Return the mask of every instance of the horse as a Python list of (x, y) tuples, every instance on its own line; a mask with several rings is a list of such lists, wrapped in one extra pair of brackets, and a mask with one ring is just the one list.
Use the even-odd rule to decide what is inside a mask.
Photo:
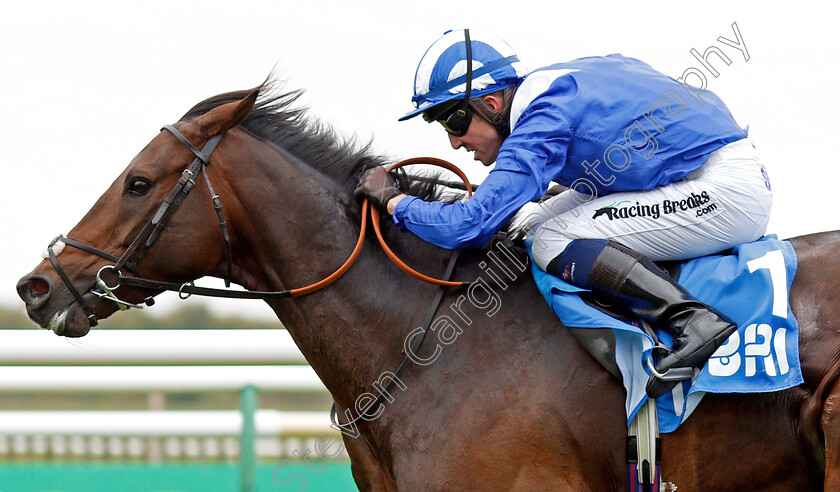
[[(354, 420), (354, 434), (342, 432), (354, 479), (360, 491), (475, 490), (617, 491), (626, 489), (624, 390), (620, 382), (588, 354), (542, 299), (527, 270), (500, 248), (463, 251), (451, 277), (472, 282), (470, 289), (447, 288), (414, 361), (397, 379), (395, 370), (411, 347), (439, 287), (412, 279), (395, 266), (369, 236), (351, 269), (329, 286), (306, 296), (265, 298), (335, 400), (340, 418)], [(97, 285), (116, 287), (114, 278), (98, 284), (97, 277), (127, 251), (174, 187), (186, 180), (196, 184), (135, 264), (125, 263), (146, 279), (190, 286), (193, 280), (207, 276), (226, 278), (250, 291), (273, 292), (307, 285), (326, 277), (351, 254), (365, 216), (353, 190), (366, 167), (386, 164), (388, 159), (338, 134), (294, 104), (298, 92), (280, 90), (267, 81), (255, 89), (225, 93), (200, 102), (173, 125), (195, 149), (191, 149), (171, 131), (162, 131), (143, 148), (66, 237), (89, 248), (67, 247), (54, 255), (63, 272), (46, 259), (19, 281), (17, 288), (32, 321), (65, 337), (85, 336), (97, 319), (108, 317), (121, 307)], [(789, 300), (800, 324), (801, 361), (805, 383), (785, 391), (753, 394), (708, 394), (679, 430), (662, 436), (662, 480), (681, 490), (840, 490), (840, 347), (838, 299), (840, 295), (840, 231), (791, 238), (800, 262)], [(447, 269), (450, 252), (426, 243), (383, 219), (382, 232), (394, 251), (415, 268), (438, 277)], [(161, 290), (137, 284), (120, 286), (118, 300), (130, 304), (150, 299)], [(201, 171), (209, 186), (183, 172), (211, 139), (218, 144)], [(430, 200), (442, 191), (429, 184), (415, 192)], [(378, 393), (376, 412), (359, 414)], [(223, 221), (213, 202), (213, 196), (224, 205)]]

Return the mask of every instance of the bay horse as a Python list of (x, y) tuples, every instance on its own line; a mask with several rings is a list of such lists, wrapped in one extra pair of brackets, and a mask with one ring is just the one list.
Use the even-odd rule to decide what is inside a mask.
[[(487, 249), (463, 252), (452, 277), (469, 281), (485, 279), (485, 292), (449, 289), (438, 309), (435, 330), (382, 402), (376, 416), (358, 422), (358, 437), (343, 436), (360, 491), (487, 490), (619, 491), (626, 489), (624, 390), (620, 382), (584, 351), (543, 300), (527, 271), (490, 262)], [(266, 83), (254, 90), (221, 94), (195, 105), (174, 127), (199, 150), (215, 136), (218, 145), (204, 171), (224, 206), (225, 231), (201, 176), (135, 267), (145, 278), (182, 284), (204, 276), (226, 277), (252, 291), (281, 291), (326, 278), (350, 253), (362, 222), (361, 204), (352, 194), (358, 178), (367, 166), (384, 164), (386, 159), (341, 137), (293, 105), (297, 92), (282, 93)], [(662, 479), (683, 491), (770, 490), (840, 490), (840, 333), (840, 258), (840, 232), (792, 238), (800, 263), (789, 300), (799, 322), (804, 384), (786, 391), (744, 395), (707, 395), (691, 417), (675, 432), (662, 436)], [(327, 288), (305, 296), (267, 300), (339, 406), (354, 415), (362, 396), (382, 392), (383, 379), (402, 361), (407, 338), (420, 324), (439, 288), (408, 277), (367, 237), (364, 249), (349, 272)], [(118, 258), (128, 249), (197, 155), (170, 131), (162, 131), (136, 156), (67, 236)], [(96, 295), (96, 273), (115, 262), (73, 246), (56, 255), (67, 279), (66, 283), (47, 259), (17, 283), (31, 320), (61, 336), (76, 337), (86, 335), (93, 321), (117, 312), (117, 302)], [(386, 219), (382, 229), (392, 248), (410, 264), (431, 275), (442, 276), (450, 253), (400, 231)], [(135, 304), (159, 292), (152, 288), (120, 287), (118, 298)], [(93, 312), (89, 319), (67, 281)], [(412, 190), (429, 198), (440, 189)], [(492, 263), (496, 282), (489, 283)]]

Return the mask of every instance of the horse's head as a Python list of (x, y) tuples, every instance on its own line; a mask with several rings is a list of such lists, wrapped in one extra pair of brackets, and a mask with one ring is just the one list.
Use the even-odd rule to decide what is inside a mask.
[[(177, 138), (178, 132), (199, 150), (213, 137), (219, 136), (239, 123), (254, 106), (258, 90), (253, 90), (240, 100), (220, 105), (198, 117), (178, 122), (174, 131), (162, 131), (136, 157), (67, 236), (68, 240), (50, 247), (53, 257), (46, 259), (18, 282), (17, 289), (32, 320), (60, 335), (77, 337), (86, 335), (95, 320), (107, 317), (121, 306), (114, 298), (101, 297), (118, 282), (114, 270), (108, 267), (116, 264), (120, 272), (138, 274), (145, 278), (184, 282), (212, 273), (222, 277), (226, 263), (226, 249), (213, 200), (201, 174), (215, 175), (212, 157), (206, 169), (187, 144)], [(125, 303), (141, 303), (157, 292), (137, 287), (123, 287), (113, 294)], [(162, 216), (161, 207), (168, 198), (173, 198), (172, 211), (154, 231), (153, 218)], [(217, 193), (223, 196), (225, 183), (223, 179), (215, 184)], [(183, 186), (194, 190), (185, 195), (172, 191)], [(193, 162), (194, 177), (183, 173)]]

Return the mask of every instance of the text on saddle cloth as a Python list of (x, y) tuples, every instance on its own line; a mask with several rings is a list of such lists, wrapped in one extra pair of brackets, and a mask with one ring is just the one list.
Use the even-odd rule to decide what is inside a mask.
[[(798, 324), (789, 306), (789, 291), (796, 271), (797, 259), (791, 244), (770, 235), (757, 241), (737, 246), (730, 254), (709, 256), (687, 261), (681, 266), (679, 282), (701, 301), (716, 308), (733, 319), (740, 328), (712, 356), (700, 374), (692, 381), (685, 381), (657, 400), (660, 433), (673, 432), (694, 410), (705, 392), (726, 393), (766, 392), (787, 389), (803, 382), (799, 359)], [(551, 307), (566, 326), (577, 328), (610, 328), (616, 337), (616, 363), (627, 391), (626, 412), (629, 423), (647, 397), (644, 390), (648, 377), (645, 361), (649, 358), (653, 341), (636, 326), (611, 317), (583, 302), (577, 292), (584, 291), (547, 274), (532, 262), (532, 270), (537, 286)], [(673, 336), (660, 330), (658, 335), (663, 343), (670, 346)]]

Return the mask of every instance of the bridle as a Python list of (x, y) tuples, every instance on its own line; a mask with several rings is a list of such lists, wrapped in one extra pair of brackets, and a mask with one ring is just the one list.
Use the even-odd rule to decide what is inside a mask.
[[(51, 241), (47, 249), (50, 262), (86, 316), (92, 328), (99, 323), (94, 313), (59, 262), (54, 247), (60, 242), (113, 262), (115, 264), (103, 266), (96, 274), (96, 285), (102, 290), (90, 290), (94, 295), (115, 302), (121, 310), (131, 307), (142, 308), (142, 306), (118, 298), (114, 292), (119, 287), (130, 283), (129, 279), (142, 279), (137, 264), (156, 241), (167, 224), (170, 217), (196, 185), (195, 179), (209, 163), (210, 157), (221, 138), (221, 134), (210, 137), (200, 152), (175, 126), (165, 125), (161, 130), (168, 130), (195, 155), (195, 159), (184, 171), (176, 184), (152, 218), (120, 257), (111, 254), (76, 240), (59, 235)], [(203, 172), (217, 215), (225, 244), (227, 260), (227, 268), (224, 285), (230, 286), (231, 268), (231, 252), (229, 236), (219, 196), (214, 192), (207, 173)], [(102, 275), (109, 271), (117, 275), (117, 282), (111, 286)], [(121, 274), (123, 267), (138, 277), (126, 277)], [(144, 301), (146, 305), (153, 305), (153, 296), (149, 296)]]
[[(354, 263), (363, 246), (369, 210), (377, 238), (388, 256), (403, 270), (418, 279), (444, 287), (467, 287), (470, 282), (459, 282), (446, 279), (436, 279), (417, 272), (401, 261), (386, 244), (380, 230), (378, 211), (365, 200), (362, 206), (361, 229), (355, 248), (344, 264), (329, 276), (313, 284), (301, 288), (279, 291), (246, 291), (200, 287), (191, 282), (175, 283), (143, 278), (137, 264), (160, 236), (170, 217), (196, 185), (196, 177), (202, 172), (214, 206), (225, 245), (226, 265), (225, 286), (229, 287), (231, 282), (232, 260), (230, 240), (220, 198), (214, 191), (205, 168), (210, 165), (210, 157), (222, 137), (221, 133), (209, 138), (200, 152), (178, 129), (171, 125), (164, 125), (161, 131), (169, 131), (196, 157), (184, 171), (176, 184), (154, 215), (122, 255), (118, 257), (82, 242), (60, 235), (53, 239), (47, 248), (49, 260), (93, 327), (98, 324), (98, 319), (58, 260), (55, 248), (59, 242), (113, 262), (100, 268), (96, 276), (96, 289), (90, 289), (91, 294), (115, 302), (121, 311), (131, 307), (140, 308), (144, 306), (120, 299), (114, 292), (122, 286), (158, 291), (143, 300), (148, 307), (154, 304), (154, 296), (163, 291), (176, 291), (183, 300), (192, 295), (246, 299), (271, 299), (297, 297), (315, 292), (329, 285), (342, 276)], [(424, 157), (405, 160), (389, 166), (388, 171), (410, 164), (431, 164), (454, 171), (463, 181), (469, 195), (473, 192), (469, 181), (462, 171), (448, 162), (433, 158)], [(108, 283), (107, 275), (116, 276), (116, 283)], [(130, 276), (123, 275), (123, 268), (134, 275)]]
[[(60, 242), (115, 263), (101, 267), (96, 276), (96, 285), (100, 290), (90, 290), (95, 296), (115, 302), (120, 310), (144, 307), (118, 298), (114, 292), (121, 286), (129, 286), (158, 291), (177, 291), (182, 300), (194, 294), (203, 296), (250, 299), (290, 298), (313, 293), (329, 285), (342, 276), (354, 263), (363, 246), (369, 210), (377, 238), (388, 257), (401, 269), (416, 278), (439, 286), (422, 326), (422, 335), (413, 339), (411, 353), (416, 354), (428, 334), (431, 323), (448, 287), (468, 287), (471, 282), (448, 281), (454, 270), (460, 251), (452, 250), (443, 279), (437, 279), (417, 272), (400, 260), (387, 245), (381, 233), (378, 210), (365, 199), (362, 205), (361, 227), (356, 246), (344, 264), (329, 276), (306, 287), (281, 291), (244, 291), (199, 287), (192, 282), (174, 283), (142, 278), (137, 264), (159, 237), (171, 216), (194, 187), (197, 175), (203, 173), (217, 215), (225, 246), (227, 266), (225, 280), (226, 287), (230, 287), (232, 262), (230, 240), (220, 198), (214, 191), (205, 168), (210, 164), (210, 158), (223, 134), (210, 137), (200, 152), (175, 126), (165, 125), (162, 129), (170, 132), (196, 156), (157, 211), (122, 255), (118, 257), (82, 242), (60, 235), (53, 239), (47, 249), (50, 261), (60, 277), (86, 315), (91, 327), (98, 325), (96, 316), (59, 262), (54, 248)], [(338, 428), (351, 427), (363, 419), (369, 419), (372, 410), (380, 405), (388, 392), (412, 362), (408, 353), (403, 353), (403, 359), (389, 382), (382, 392), (354, 418), (345, 423), (339, 423), (337, 403), (333, 403), (331, 419)], [(466, 175), (451, 163), (436, 158), (422, 157), (403, 160), (388, 167), (387, 172), (411, 164), (430, 164), (448, 169), (460, 177), (468, 194), (472, 195), (472, 188)], [(117, 277), (116, 283), (110, 286), (102, 274), (109, 271)], [(149, 306), (154, 304), (154, 295), (145, 298), (144, 303)], [(123, 276), (122, 269), (130, 272), (136, 276)]]

